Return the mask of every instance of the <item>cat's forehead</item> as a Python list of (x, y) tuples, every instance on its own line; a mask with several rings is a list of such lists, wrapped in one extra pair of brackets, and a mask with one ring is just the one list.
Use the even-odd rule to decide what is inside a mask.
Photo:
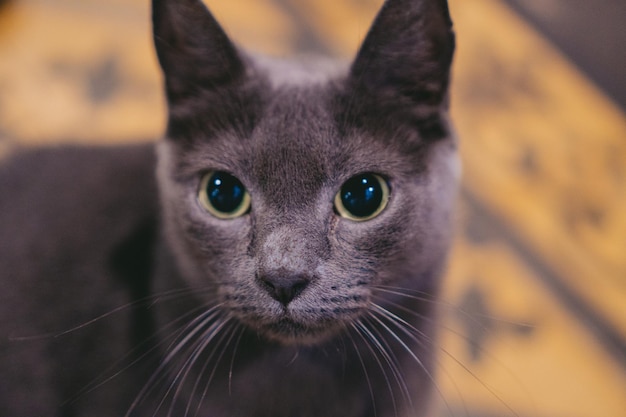
[(247, 140), (249, 146), (245, 169), (253, 175), (252, 180), (263, 190), (265, 195), (283, 195), (286, 204), (292, 205), (316, 193), (335, 175), (335, 159), (340, 150), (339, 134), (334, 123), (333, 116), (326, 104), (327, 92), (320, 86), (282, 86), (271, 93), (271, 100), (267, 101), (262, 118)]
[(341, 88), (340, 84), (331, 81), (301, 85), (282, 85), (269, 93), (263, 113), (256, 127), (246, 139), (249, 143), (251, 153), (250, 157), (257, 167), (274, 166), (277, 170), (297, 164), (301, 171), (317, 177), (328, 176), (341, 176), (344, 171), (374, 171), (400, 164), (407, 154), (401, 149), (402, 139), (394, 137), (395, 133), (383, 134), (376, 134), (359, 129), (342, 120), (343, 114), (336, 106), (337, 94)]
[[(236, 124), (206, 137), (199, 131), (190, 152), (183, 152), (181, 162), (193, 171), (224, 170), (230, 172), (245, 182), (247, 186), (253, 186), (265, 195), (282, 196), (279, 200), (293, 207), (299, 201), (306, 201), (326, 187), (332, 191), (352, 176), (366, 172), (378, 173), (388, 177), (408, 175), (421, 170), (422, 158), (419, 145), (412, 150), (406, 138), (393, 131), (369, 132), (345, 119), (345, 105), (339, 100), (344, 90), (347, 69), (329, 60), (307, 66), (307, 60), (284, 61), (254, 58), (254, 78), (266, 81), (254, 84), (262, 103), (254, 118), (255, 122), (251, 129), (237, 128)], [(239, 111), (247, 111), (244, 106)]]
[(337, 99), (342, 87), (340, 79), (331, 78), (326, 80), (316, 79), (306, 83), (293, 83), (289, 81), (273, 85), (264, 92), (263, 107), (253, 129), (249, 131), (238, 129), (223, 132), (205, 143), (203, 153), (214, 163), (218, 163), (220, 168), (234, 171), (238, 175), (251, 176), (264, 185), (275, 184), (278, 191), (286, 185), (309, 189), (320, 187), (324, 183), (342, 180), (362, 172), (378, 172), (390, 175), (417, 171), (422, 157), (421, 146), (410, 146), (407, 138), (392, 131), (375, 133), (361, 129), (344, 120), (343, 108), (337, 106)]

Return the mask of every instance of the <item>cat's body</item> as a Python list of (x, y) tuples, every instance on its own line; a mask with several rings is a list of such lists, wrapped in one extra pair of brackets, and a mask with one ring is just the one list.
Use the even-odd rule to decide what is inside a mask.
[[(153, 5), (157, 50), (165, 75), (170, 115), (167, 138), (158, 145), (96, 149), (62, 148), (15, 155), (0, 168), (0, 373), (0, 415), (16, 417), (41, 415), (65, 417), (102, 416), (268, 416), (381, 417), (425, 415), (433, 389), (436, 299), (447, 250), (457, 174), (456, 145), (448, 127), (446, 102), (450, 62), (454, 43), (445, 1), (389, 0), (351, 68), (272, 63), (238, 53), (199, 1), (155, 1)], [(223, 183), (240, 194), (224, 195)], [(348, 198), (359, 191), (370, 200)]]

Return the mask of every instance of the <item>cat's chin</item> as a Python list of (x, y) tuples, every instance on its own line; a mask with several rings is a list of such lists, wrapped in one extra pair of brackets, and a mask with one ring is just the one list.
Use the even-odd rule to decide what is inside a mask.
[(275, 322), (265, 324), (256, 328), (257, 332), (272, 341), (287, 345), (301, 345), (310, 346), (319, 344), (324, 342), (336, 335), (343, 328), (340, 324), (333, 325), (327, 324), (323, 326), (312, 326), (299, 323), (289, 318), (282, 318)]

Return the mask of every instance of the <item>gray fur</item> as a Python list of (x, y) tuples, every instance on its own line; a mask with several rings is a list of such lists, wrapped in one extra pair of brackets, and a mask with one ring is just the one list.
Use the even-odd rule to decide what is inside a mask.
[[(458, 177), (456, 144), (448, 122), (447, 93), (454, 38), (444, 0), (388, 0), (352, 65), (277, 62), (239, 52), (199, 0), (153, 0), (156, 49), (164, 72), (169, 108), (168, 131), (154, 153), (150, 146), (118, 149), (57, 149), (18, 154), (0, 169), (0, 254), (3, 295), (0, 304), (0, 368), (7, 383), (0, 384), (0, 416), (180, 416), (365, 417), (424, 416), (431, 399), (437, 294), (449, 244), (450, 226)], [(333, 198), (345, 181), (362, 172), (376, 172), (388, 179), (391, 189), (390, 203), (378, 217), (362, 223), (340, 218), (333, 209)], [(250, 213), (230, 221), (213, 217), (197, 202), (198, 188), (204, 173), (213, 170), (228, 171), (243, 183), (253, 199)], [(265, 284), (269, 280), (301, 280), (307, 284), (289, 304), (276, 300)]]

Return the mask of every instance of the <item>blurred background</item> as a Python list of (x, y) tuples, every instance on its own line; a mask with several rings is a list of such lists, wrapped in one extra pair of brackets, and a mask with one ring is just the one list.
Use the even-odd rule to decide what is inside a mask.
[[(442, 305), (438, 410), (435, 417), (626, 417), (626, 116), (626, 28), (626, 2), (619, 0), (450, 0), (459, 40), (453, 85), (452, 111), (461, 142), (464, 172), (457, 232)], [(149, 0), (0, 0), (0, 158), (16, 143), (32, 147), (68, 143), (105, 145), (156, 140), (163, 132), (165, 108), (151, 38)], [(279, 56), (310, 52), (352, 57), (383, 0), (210, 0), (209, 5), (230, 35), (246, 48)]]

